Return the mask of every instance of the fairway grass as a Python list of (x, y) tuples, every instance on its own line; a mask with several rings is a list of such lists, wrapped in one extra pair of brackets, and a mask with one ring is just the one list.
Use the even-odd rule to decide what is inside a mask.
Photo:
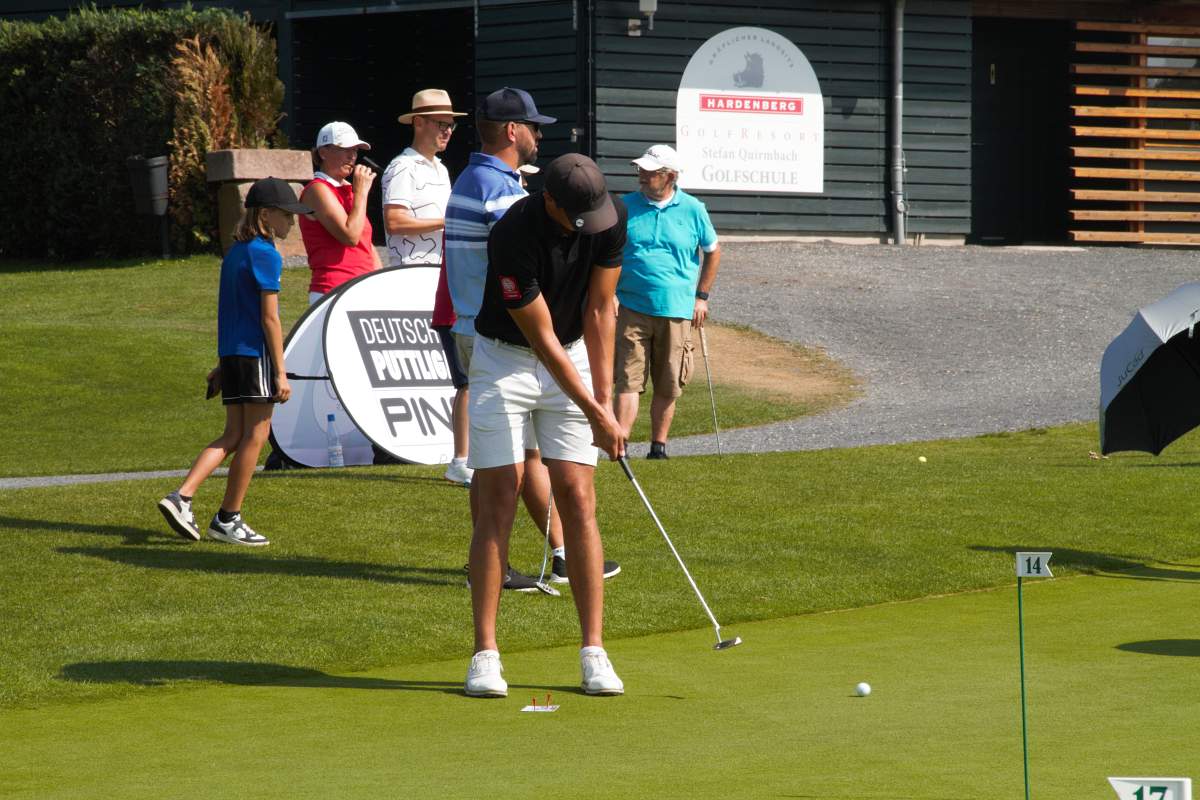
[[(470, 607), (462, 573), (470, 532), (466, 492), (439, 479), (440, 467), (392, 467), (274, 473), (255, 478), (245, 508), (248, 521), (272, 539), (271, 547), (250, 551), (208, 541), (190, 544), (169, 533), (154, 505), (174, 482), (154, 480), (0, 491), (0, 620), (0, 707), (92, 700), (148, 691), (123, 681), (62, 679), (69, 664), (212, 661), (246, 665), (247, 680), (271, 671), (269, 665), (342, 672), (435, 661), (470, 651)], [(668, 462), (635, 461), (633, 469), (723, 625), (987, 588), (1013, 582), (1012, 550), (1053, 550), (1055, 574), (1127, 570), (1145, 563), (1200, 556), (1192, 505), (1200, 438), (1190, 435), (1157, 459), (1133, 455), (1093, 461), (1093, 425), (950, 441), (828, 451), (675, 459)], [(607, 584), (606, 631), (611, 640), (703, 626), (706, 619), (644, 508), (615, 463), (602, 463), (597, 472), (598, 516), (608, 557), (621, 561), (623, 573)], [(570, 644), (579, 635), (569, 597), (505, 596), (500, 623), (504, 653)], [(511, 562), (536, 574), (543, 553), (538, 529), (522, 514), (514, 534)], [(217, 478), (196, 497), (197, 516), (203, 525), (215, 511), (222, 484)], [(170, 684), (190, 676), (164, 674), (155, 683)]]
[[(188, 468), (200, 449), (221, 432), (225, 416), (219, 400), (204, 401), (205, 375), (216, 360), (216, 299), (220, 260), (212, 256), (194, 256), (186, 259), (73, 266), (0, 264), (0, 296), (4, 296), (4, 323), (0, 330), (0, 404), (5, 410), (5, 423), (0, 428), (0, 477), (100, 473)], [(738, 365), (726, 365), (714, 388), (723, 429), (796, 418), (848, 400), (854, 393), (853, 379), (835, 364), (824, 370), (845, 388), (802, 402), (786, 393), (749, 390), (737, 382)], [(713, 431), (705, 380), (697, 369), (696, 384), (679, 403), (672, 433), (677, 437)], [(307, 310), (309, 272), (305, 267), (284, 269), (280, 306), (285, 331)], [(648, 439), (648, 396), (632, 435), (635, 441)]]
[[(188, 672), (217, 683), (187, 692), (157, 690), (92, 704), (0, 712), (6, 750), (0, 765), (0, 796), (7, 798), (235, 798), (522, 797), (548, 792), (582, 798), (836, 798), (840, 800), (988, 800), (1023, 796), (1015, 590), (1008, 588), (735, 626), (747, 643), (734, 651), (713, 652), (710, 629), (622, 639), (608, 646), (628, 690), (623, 698), (589, 698), (579, 693), (577, 652), (572, 645), (506, 654), (509, 698), (472, 701), (459, 693), (466, 657), (341, 675), (275, 663), (246, 675), (230, 663), (152, 659), (67, 665), (63, 680), (153, 683)], [(1032, 796), (1064, 800), (1110, 796), (1106, 778), (1113, 775), (1196, 776), (1195, 722), (1200, 685), (1195, 607), (1200, 565), (1171, 562), (1125, 572), (1026, 583), (1025, 599)], [(549, 692), (561, 709), (554, 714), (523, 714), (520, 706)], [(875, 687), (867, 699), (852, 696), (860, 679)]]

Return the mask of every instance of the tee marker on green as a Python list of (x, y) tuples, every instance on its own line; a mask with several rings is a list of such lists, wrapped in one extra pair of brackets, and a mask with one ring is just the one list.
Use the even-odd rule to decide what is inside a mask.
[(1030, 800), (1029, 761), (1028, 750), (1026, 684), (1025, 679), (1022, 592), (1022, 582), (1024, 578), (1032, 578), (1053, 577), (1048, 565), (1053, 552), (1016, 552), (1016, 560), (1020, 669), (1021, 709), (1023, 757), (1024, 763), (1024, 784), (1026, 800)]

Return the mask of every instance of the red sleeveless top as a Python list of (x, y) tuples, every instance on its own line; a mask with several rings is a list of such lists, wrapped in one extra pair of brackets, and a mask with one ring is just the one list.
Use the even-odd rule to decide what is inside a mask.
[[(364, 220), (364, 226), (358, 242), (353, 248), (338, 241), (319, 221), (300, 215), (299, 226), (312, 274), (309, 291), (323, 294), (351, 279), (374, 269), (375, 263), (373, 254), (372, 227), (369, 220)], [(317, 177), (303, 188), (306, 189), (319, 181), (331, 189), (348, 215), (353, 207), (353, 190), (349, 182), (339, 186), (322, 177)]]

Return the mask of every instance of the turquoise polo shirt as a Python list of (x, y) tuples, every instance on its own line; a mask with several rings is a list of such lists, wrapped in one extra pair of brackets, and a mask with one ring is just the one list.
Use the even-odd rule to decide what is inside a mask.
[(616, 291), (621, 304), (637, 312), (653, 316), (689, 319), (693, 316), (696, 289), (701, 265), (699, 251), (711, 252), (716, 249), (718, 239), (704, 204), (676, 187), (673, 197), (660, 207), (650, 201), (639, 191), (627, 194), (622, 198), (628, 210), (627, 242), (623, 254), (622, 271)]

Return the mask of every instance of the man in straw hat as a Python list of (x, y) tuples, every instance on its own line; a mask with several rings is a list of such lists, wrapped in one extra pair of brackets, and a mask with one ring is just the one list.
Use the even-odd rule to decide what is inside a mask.
[(435, 88), (418, 91), (413, 97), (411, 111), (398, 117), (399, 123), (413, 127), (412, 144), (389, 163), (382, 176), (382, 191), (389, 266), (421, 264), (440, 264), (442, 260), (444, 219), (451, 188), (449, 173), (437, 154), (446, 150), (456, 126), (456, 118), (466, 115), (453, 110), (447, 91)]
[(445, 151), (456, 126), (456, 118), (466, 114), (454, 111), (449, 94), (443, 89), (430, 88), (419, 91), (413, 96), (411, 111), (399, 116), (398, 121), (413, 128), (412, 144), (389, 163), (382, 176), (382, 194), (389, 266), (442, 265), (432, 322), (439, 335), (456, 392), (452, 413), (454, 456), (445, 473), (446, 479), (458, 484), (469, 484), (472, 475), (466, 465), (467, 445), (467, 378), (464, 366), (460, 364), (450, 327), (455, 321), (447, 289), (443, 256), (445, 218), (451, 187), (449, 173), (437, 154)]

